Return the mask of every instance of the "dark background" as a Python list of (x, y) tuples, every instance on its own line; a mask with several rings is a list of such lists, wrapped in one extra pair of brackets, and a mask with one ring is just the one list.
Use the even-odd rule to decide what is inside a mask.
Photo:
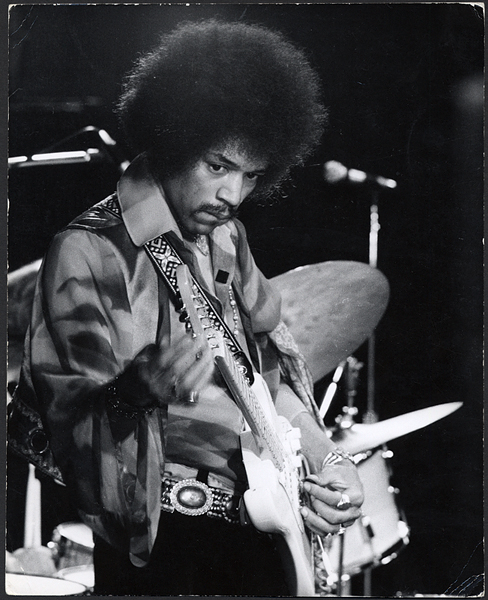
[[(368, 186), (329, 185), (322, 179), (320, 165), (332, 158), (352, 167), (396, 179), (398, 188), (379, 193), (380, 231), (378, 266), (392, 286), (389, 306), (376, 331), (375, 407), (380, 420), (444, 402), (463, 401), (463, 407), (448, 418), (387, 444), (395, 455), (388, 461), (411, 532), (409, 545), (388, 565), (373, 569), (371, 594), (383, 596), (451, 593), (461, 584), (483, 571), (482, 449), (483, 139), (483, 18), (481, 9), (466, 4), (362, 4), (166, 6), (146, 5), (18, 5), (10, 10), (10, 156), (27, 155), (50, 148), (70, 150), (98, 147), (104, 159), (94, 164), (11, 169), (9, 187), (9, 267), (12, 271), (43, 255), (52, 234), (82, 210), (112, 191), (118, 176), (119, 157), (109, 153), (95, 132), (76, 133), (88, 126), (103, 128), (118, 142), (117, 151), (129, 158), (112, 111), (122, 77), (137, 56), (157, 43), (159, 32), (169, 30), (181, 20), (215, 16), (264, 24), (281, 30), (306, 50), (322, 78), (331, 124), (318, 151), (292, 181), (281, 203), (266, 207), (245, 206), (242, 215), (258, 265), (271, 277), (301, 265), (333, 260), (368, 261), (369, 210), (373, 192)], [(15, 476), (23, 468), (15, 463), (7, 515), (10, 520), (7, 548), (22, 546), (22, 489)], [(53, 527), (71, 514), (57, 486), (44, 501), (43, 544), (48, 542)], [(363, 367), (356, 401), (360, 419), (365, 409), (366, 371)], [(341, 411), (345, 393), (342, 383), (327, 416), (332, 421)], [(353, 578), (352, 592), (361, 596), (362, 575)], [(330, 381), (330, 374), (317, 384), (318, 401)], [(364, 363), (367, 357), (365, 344), (354, 353)]]

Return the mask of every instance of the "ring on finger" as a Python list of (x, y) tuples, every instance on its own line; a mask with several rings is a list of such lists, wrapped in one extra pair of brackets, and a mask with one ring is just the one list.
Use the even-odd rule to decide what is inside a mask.
[(342, 510), (346, 510), (351, 504), (351, 502), (349, 496), (345, 493), (341, 493), (341, 497), (337, 505), (337, 508), (339, 508)]
[(191, 391), (188, 398), (188, 403), (194, 404), (195, 403), (198, 401), (198, 396), (199, 398), (198, 392), (194, 391)]

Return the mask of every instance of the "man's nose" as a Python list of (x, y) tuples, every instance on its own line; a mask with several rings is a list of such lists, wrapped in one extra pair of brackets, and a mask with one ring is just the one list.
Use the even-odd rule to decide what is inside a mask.
[(217, 198), (232, 207), (236, 207), (242, 202), (243, 188), (243, 176), (238, 173), (230, 173), (222, 183), (217, 192)]

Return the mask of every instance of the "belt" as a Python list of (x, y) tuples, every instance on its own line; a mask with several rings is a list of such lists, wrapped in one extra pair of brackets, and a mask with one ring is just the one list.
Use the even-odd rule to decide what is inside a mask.
[(240, 504), (241, 496), (230, 494), (192, 478), (190, 479), (179, 480), (164, 478), (162, 482), (161, 505), (162, 510), (169, 512), (176, 511), (189, 516), (196, 516), (205, 515), (212, 518), (220, 518), (230, 523), (240, 524)]

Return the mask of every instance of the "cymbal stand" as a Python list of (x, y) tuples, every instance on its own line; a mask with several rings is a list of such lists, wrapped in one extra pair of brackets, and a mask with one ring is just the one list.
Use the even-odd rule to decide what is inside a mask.
[(363, 363), (359, 362), (354, 356), (350, 356), (344, 362), (343, 373), (344, 371), (346, 382), (346, 391), (347, 405), (342, 408), (343, 413), (335, 419), (340, 430), (349, 429), (354, 423), (354, 416), (358, 414), (358, 409), (354, 404), (357, 393), (357, 386), (359, 375), (359, 370), (363, 367)]
[[(374, 331), (370, 336), (368, 342), (367, 365), (367, 408), (363, 418), (363, 423), (373, 423), (378, 420), (375, 405), (375, 350), (376, 340)], [(377, 189), (373, 189), (370, 210), (369, 254), (369, 265), (374, 268), (377, 268), (378, 256), (378, 245), (379, 231), (381, 227), (379, 219), (379, 194)], [(372, 572), (371, 568), (366, 568), (364, 572), (363, 583), (363, 593), (365, 597), (371, 596), (371, 576)]]
[(320, 405), (320, 409), (319, 410), (321, 419), (323, 420), (327, 413), (331, 403), (334, 397), (338, 387), (338, 383), (343, 374), (346, 363), (346, 361), (342, 361), (336, 369), (335, 369), (332, 380), (327, 389), (323, 399)]
[(339, 597), (343, 596), (344, 587), (343, 574), (344, 568), (343, 570), (344, 560), (344, 554), (345, 534), (341, 534), (339, 541), (339, 562), (337, 574), (337, 591), (336, 595)]
[[(362, 422), (369, 423), (377, 422), (377, 417), (375, 407), (375, 374), (374, 370), (375, 364), (375, 335), (374, 332), (370, 335), (368, 342), (367, 379), (367, 408)], [(377, 268), (378, 256), (378, 241), (380, 226), (379, 218), (378, 197), (378, 190), (372, 190), (372, 203), (370, 209), (369, 255), (369, 265), (374, 268)]]
[[(358, 411), (354, 404), (357, 393), (357, 388), (359, 376), (359, 372), (364, 364), (360, 362), (353, 356), (346, 358), (344, 371), (346, 380), (346, 386), (347, 406), (343, 406), (343, 414), (335, 420), (341, 430), (349, 429), (354, 423), (354, 417)], [(346, 531), (339, 536), (339, 561), (337, 573), (337, 596), (343, 596), (344, 550)]]

